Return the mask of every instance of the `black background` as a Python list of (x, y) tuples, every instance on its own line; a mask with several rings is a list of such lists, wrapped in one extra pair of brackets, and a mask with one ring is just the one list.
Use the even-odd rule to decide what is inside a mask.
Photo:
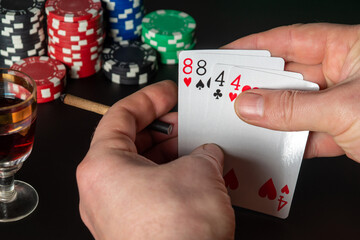
[[(78, 210), (78, 194), (75, 176), (76, 167), (86, 154), (92, 134), (101, 116), (65, 105), (58, 101), (39, 105), (36, 138), (32, 154), (15, 177), (31, 184), (39, 192), (40, 201), (37, 209), (28, 217), (15, 223), (0, 223), (0, 239), (15, 240), (29, 239), (33, 240), (52, 239), (56, 240), (71, 239), (84, 240), (93, 238), (81, 221)], [(236, 239), (358, 239), (360, 235), (360, 165), (344, 157), (303, 160), (289, 219), (282, 220), (236, 207)], [(205, 0), (148, 0), (145, 4), (148, 12), (159, 9), (174, 9), (187, 12), (197, 20), (197, 49), (217, 48), (240, 37), (279, 26), (297, 23), (327, 22), (347, 24), (359, 24), (359, 10), (357, 1), (273, 1)], [(113, 84), (100, 73), (89, 78), (68, 81), (67, 92), (76, 95), (110, 105), (141, 87), (132, 87)], [(171, 79), (177, 82), (177, 66), (161, 66), (155, 80)]]

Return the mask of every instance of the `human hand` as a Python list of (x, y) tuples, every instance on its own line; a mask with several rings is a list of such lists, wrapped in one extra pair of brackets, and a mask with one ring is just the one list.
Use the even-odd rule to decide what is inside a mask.
[(286, 62), (285, 70), (303, 73), (305, 79), (319, 84), (321, 90), (317, 92), (266, 90), (250, 90), (240, 94), (235, 103), (235, 110), (240, 118), (251, 124), (276, 130), (292, 131), (311, 130), (305, 153), (306, 158), (326, 156), (335, 156), (344, 154), (360, 163), (360, 25), (340, 25), (323, 23), (321, 24), (301, 24), (277, 28), (261, 33), (250, 35), (233, 42), (223, 47), (233, 49), (267, 49), (275, 56), (284, 58)]
[[(172, 81), (165, 81), (147, 87), (113, 105), (101, 120), (95, 132), (89, 151), (77, 169), (77, 176), (80, 198), (80, 213), (84, 222), (95, 238), (103, 240), (110, 239), (176, 239), (234, 239), (235, 219), (234, 214), (222, 175), (223, 167), (223, 152), (215, 145), (210, 144), (199, 147), (189, 155), (176, 159), (177, 155), (177, 113), (168, 113), (175, 105), (177, 101), (177, 87)], [(169, 136), (144, 128), (157, 118), (175, 125), (173, 133)]]

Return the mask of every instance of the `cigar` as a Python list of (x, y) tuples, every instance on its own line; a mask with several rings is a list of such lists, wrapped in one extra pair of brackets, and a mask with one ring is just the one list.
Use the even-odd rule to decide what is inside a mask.
[[(61, 101), (66, 104), (75, 107), (92, 112), (102, 115), (103, 115), (107, 112), (110, 107), (106, 105), (95, 102), (85, 99), (69, 94), (62, 94), (60, 97)], [(163, 133), (169, 135), (172, 133), (173, 125), (159, 120), (155, 120), (147, 127), (152, 130)]]

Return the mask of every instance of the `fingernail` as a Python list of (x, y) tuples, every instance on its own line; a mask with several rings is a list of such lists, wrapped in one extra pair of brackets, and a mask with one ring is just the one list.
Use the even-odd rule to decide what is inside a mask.
[(240, 116), (247, 119), (256, 119), (262, 117), (264, 113), (264, 100), (262, 96), (262, 95), (257, 94), (248, 92), (249, 93), (244, 93), (237, 99), (236, 104), (236, 110), (239, 116)]
[(205, 144), (197, 148), (193, 151), (193, 154), (202, 154), (206, 156), (210, 157), (210, 159), (215, 160), (216, 164), (222, 172), (222, 168), (224, 161), (224, 154), (222, 150), (218, 145), (214, 144)]
[(218, 145), (214, 144), (204, 144), (203, 147), (203, 149), (215, 158), (218, 159), (223, 158), (223, 153), (221, 149)]

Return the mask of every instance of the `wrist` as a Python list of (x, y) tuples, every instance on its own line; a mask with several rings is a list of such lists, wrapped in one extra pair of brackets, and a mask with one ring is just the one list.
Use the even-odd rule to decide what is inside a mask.
[[(140, 216), (138, 221), (132, 226), (128, 225), (125, 232), (124, 232), (119, 236), (124, 236), (124, 239), (133, 240), (145, 239), (149, 240), (153, 239), (160, 240), (185, 240), (193, 240), (212, 239), (210, 240), (222, 239), (216, 229), (216, 226), (212, 226), (211, 221), (206, 221), (203, 217), (194, 216), (194, 214), (185, 214), (187, 213), (175, 214), (174, 212), (171, 214), (157, 214), (146, 220), (140, 220)], [(128, 221), (133, 223), (135, 221)]]

